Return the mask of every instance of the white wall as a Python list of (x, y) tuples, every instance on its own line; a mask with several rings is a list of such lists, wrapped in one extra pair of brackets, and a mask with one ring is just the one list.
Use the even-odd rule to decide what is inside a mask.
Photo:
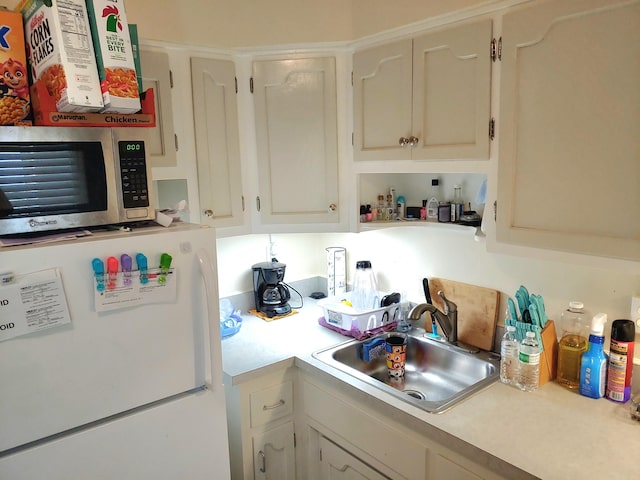
[[(318, 275), (325, 276), (326, 246), (342, 246), (347, 248), (348, 276), (350, 281), (357, 260), (366, 259), (371, 260), (378, 279), (380, 289), (386, 291), (406, 290), (410, 299), (417, 302), (422, 301), (422, 277), (441, 277), (496, 289), (502, 293), (500, 321), (504, 319), (506, 296), (512, 296), (522, 283), (532, 292), (543, 295), (550, 318), (558, 319), (570, 300), (581, 300), (591, 312), (606, 312), (611, 320), (629, 317), (631, 295), (640, 295), (640, 270), (616, 261), (597, 260), (562, 254), (522, 256), (515, 256), (488, 252), (484, 240), (476, 241), (471, 233), (419, 226), (413, 227), (404, 226), (356, 234), (302, 234), (272, 235), (271, 239), (276, 242), (278, 260), (287, 264), (285, 280), (289, 282)], [(225, 296), (251, 290), (251, 265), (266, 260), (266, 249), (269, 244), (269, 235), (250, 235), (252, 236), (218, 239), (218, 250), (220, 295)]]
[(316, 42), (336, 42), (353, 40), (448, 12), (490, 2), (483, 0), (449, 0), (445, 1), (399, 0), (277, 0), (262, 1), (258, 0), (187, 0), (178, 3), (172, 0), (126, 0), (125, 4), (129, 21), (138, 24), (141, 38), (222, 48), (293, 44)]

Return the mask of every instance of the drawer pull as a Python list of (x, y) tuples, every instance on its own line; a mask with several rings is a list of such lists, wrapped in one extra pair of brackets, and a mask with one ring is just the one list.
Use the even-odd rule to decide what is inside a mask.
[(261, 462), (262, 464), (260, 468), (259, 469), (261, 473), (266, 473), (266, 457), (263, 451), (262, 450), (258, 452), (258, 454), (261, 458)]
[(278, 402), (272, 405), (263, 405), (263, 411), (272, 410), (280, 407), (285, 405), (285, 401), (284, 399), (280, 399)]

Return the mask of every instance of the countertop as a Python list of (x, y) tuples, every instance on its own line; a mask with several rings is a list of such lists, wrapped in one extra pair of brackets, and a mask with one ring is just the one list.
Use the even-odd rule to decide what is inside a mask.
[(347, 374), (342, 373), (312, 357), (312, 352), (351, 340), (318, 324), (323, 312), (313, 299), (305, 298), (305, 306), (295, 315), (269, 322), (249, 314), (243, 316), (243, 325), (238, 333), (222, 340), (225, 381), (237, 384), (259, 377), (267, 371), (294, 365), (308, 373), (317, 376), (368, 404), (374, 403), (388, 416), (410, 428), (417, 429), (485, 465), (490, 465), (508, 478), (566, 479), (571, 478), (640, 478), (640, 464), (635, 453), (640, 452), (640, 424), (630, 418), (628, 403), (620, 404), (604, 399), (593, 400), (550, 382), (533, 392), (525, 392), (497, 382), (441, 414), (431, 414), (418, 409)]

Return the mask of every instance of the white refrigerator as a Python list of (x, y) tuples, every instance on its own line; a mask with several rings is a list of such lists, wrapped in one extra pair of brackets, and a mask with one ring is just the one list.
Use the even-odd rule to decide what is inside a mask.
[[(230, 477), (226, 416), (223, 386), (214, 229), (184, 223), (174, 227), (154, 227), (126, 232), (107, 232), (87, 238), (38, 246), (0, 248), (0, 279), (7, 285), (0, 285), (0, 335), (6, 335), (0, 343), (0, 480), (137, 479), (226, 479)], [(92, 259), (121, 258), (122, 253), (134, 258), (129, 290), (121, 285), (125, 273), (120, 273), (99, 293), (92, 266)], [(171, 268), (159, 286), (157, 266), (162, 252), (172, 256)], [(147, 256), (149, 269), (144, 288), (135, 260), (137, 252)], [(6, 339), (8, 331), (29, 325), (29, 333)], [(66, 301), (69, 322), (55, 308), (65, 310), (61, 301)]]

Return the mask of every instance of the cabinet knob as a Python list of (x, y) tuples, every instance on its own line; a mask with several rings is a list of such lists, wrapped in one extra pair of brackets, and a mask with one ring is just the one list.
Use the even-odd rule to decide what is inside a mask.
[(399, 145), (404, 148), (405, 147), (410, 144), (410, 139), (409, 139), (405, 137), (400, 137), (399, 141)]
[(336, 211), (337, 209), (337, 205), (333, 203), (329, 205), (329, 210), (332, 211)]
[(417, 146), (419, 142), (419, 140), (417, 137), (413, 136), (411, 136), (410, 138), (409, 136), (408, 142), (411, 147)]
[(212, 210), (210, 209), (205, 209), (203, 212), (204, 215), (208, 217), (213, 218), (214, 215)]

